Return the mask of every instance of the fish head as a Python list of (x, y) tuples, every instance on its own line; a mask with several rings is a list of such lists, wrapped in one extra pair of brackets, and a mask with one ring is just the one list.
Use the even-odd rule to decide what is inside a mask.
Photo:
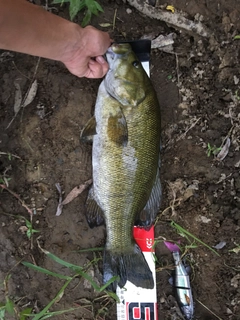
[(193, 318), (194, 310), (193, 311), (193, 306), (189, 305), (190, 306), (186, 305), (184, 306), (182, 306), (181, 309), (183, 314), (185, 318), (185, 319), (190, 320)]
[(136, 106), (144, 100), (146, 96), (146, 90), (149, 79), (141, 63), (133, 51), (129, 43), (119, 43), (121, 44), (114, 43), (108, 50), (106, 54), (107, 60), (109, 65), (109, 69), (105, 77), (104, 82), (106, 90), (110, 96), (116, 99), (124, 106)]

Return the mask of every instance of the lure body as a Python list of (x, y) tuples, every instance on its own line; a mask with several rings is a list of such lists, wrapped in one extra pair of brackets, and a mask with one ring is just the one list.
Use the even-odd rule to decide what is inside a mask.
[(183, 314), (187, 320), (191, 320), (193, 317), (194, 310), (194, 306), (191, 287), (190, 284), (190, 280), (189, 275), (181, 259), (179, 251), (176, 251), (172, 252), (175, 265), (176, 266), (175, 271), (175, 279), (174, 284), (176, 292), (177, 299), (180, 307)]
[(168, 249), (172, 252), (173, 257), (175, 266), (175, 270), (174, 281), (173, 283), (175, 288), (177, 300), (180, 308), (186, 320), (192, 320), (193, 318), (194, 310), (194, 306), (192, 292), (190, 284), (190, 280), (189, 273), (181, 259), (180, 250), (177, 244), (165, 241), (164, 243)]

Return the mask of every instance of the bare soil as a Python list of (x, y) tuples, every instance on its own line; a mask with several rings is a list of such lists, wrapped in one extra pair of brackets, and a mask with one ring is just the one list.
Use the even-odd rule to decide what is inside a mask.
[[(183, 247), (194, 243), (197, 247), (188, 249), (188, 259), (192, 268), (191, 278), (195, 304), (195, 319), (207, 320), (214, 319), (240, 320), (240, 230), (240, 178), (239, 174), (240, 160), (240, 94), (239, 90), (240, 72), (239, 54), (240, 40), (234, 40), (234, 36), (240, 34), (240, 9), (238, 0), (194, 0), (187, 2), (183, 0), (172, 0), (171, 4), (193, 21), (197, 15), (211, 31), (211, 36), (204, 38), (147, 17), (121, 1), (102, 0), (104, 13), (92, 19), (92, 25), (110, 32), (115, 41), (138, 39), (145, 35), (175, 34), (174, 52), (168, 53), (155, 49), (151, 52), (151, 77), (158, 96), (162, 115), (162, 159), (161, 178), (163, 186), (163, 201), (155, 229), (155, 236), (159, 241), (156, 247), (157, 263), (157, 280), (159, 319), (181, 319), (172, 288), (168, 281), (172, 265), (171, 255), (163, 245), (162, 239), (181, 240)], [(87, 190), (66, 206), (60, 216), (55, 216), (59, 196), (54, 183), (59, 183), (66, 194), (76, 186), (91, 178), (91, 145), (80, 143), (78, 134), (92, 114), (100, 80), (79, 79), (69, 73), (63, 66), (56, 62), (16, 53), (0, 51), (0, 170), (1, 178), (8, 182), (10, 190), (16, 193), (33, 212), (32, 221), (33, 228), (39, 231), (29, 240), (26, 233), (26, 223), (22, 216), (30, 221), (30, 215), (20, 201), (5, 189), (0, 194), (0, 302), (4, 304), (7, 295), (14, 303), (19, 312), (29, 306), (37, 313), (45, 307), (58, 293), (65, 281), (30, 269), (22, 265), (20, 261), (28, 261), (59, 274), (73, 275), (72, 271), (51, 260), (41, 251), (40, 246), (64, 260), (80, 266), (88, 266), (91, 261), (99, 260), (98, 264), (91, 262), (88, 272), (101, 284), (101, 252), (78, 252), (82, 249), (103, 247), (105, 240), (105, 228), (90, 229), (86, 222), (84, 205), (87, 195)], [(60, 299), (54, 303), (50, 310), (78, 309), (53, 317), (55, 319), (116, 319), (115, 301), (104, 294), (98, 293), (81, 278), (76, 278), (69, 285)], [(9, 127), (8, 125), (14, 116), (15, 83), (19, 84), (24, 95), (27, 91), (33, 79), (38, 79), (38, 92), (32, 103), (21, 110)], [(211, 247), (219, 245), (218, 256), (206, 247), (193, 240), (181, 237), (171, 225), (172, 220)], [(223, 158), (219, 159), (211, 152), (224, 145), (228, 137), (231, 143)], [(68, 18), (68, 6), (55, 6), (54, 13)], [(100, 27), (99, 23), (112, 23), (116, 11), (116, 29)], [(19, 315), (11, 316), (6, 313), (5, 319), (20, 319)], [(75, 22), (81, 22), (83, 14), (79, 14)], [(11, 279), (3, 283), (9, 273)], [(166, 5), (163, 0), (158, 5)]]

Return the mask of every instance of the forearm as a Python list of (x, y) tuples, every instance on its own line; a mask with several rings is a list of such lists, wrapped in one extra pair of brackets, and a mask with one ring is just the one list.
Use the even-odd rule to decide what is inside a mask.
[(0, 49), (10, 50), (47, 58), (60, 61), (68, 60), (73, 47), (76, 45), (80, 46), (81, 44), (82, 33), (83, 29), (79, 26), (69, 21), (50, 13), (38, 6), (32, 4), (24, 0), (0, 0)]

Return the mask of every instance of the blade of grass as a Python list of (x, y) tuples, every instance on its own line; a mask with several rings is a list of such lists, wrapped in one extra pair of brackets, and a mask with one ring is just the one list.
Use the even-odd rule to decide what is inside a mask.
[(95, 247), (97, 248), (92, 248), (77, 250), (73, 252), (76, 252), (82, 253), (87, 252), (102, 251), (104, 250), (104, 247)]
[(47, 311), (48, 311), (53, 304), (57, 301), (58, 301), (59, 297), (63, 295), (64, 291), (69, 284), (75, 277), (70, 278), (72, 279), (67, 280), (63, 286), (62, 287), (57, 294), (54, 299), (52, 299), (48, 305), (39, 313), (34, 316), (33, 320), (36, 320), (43, 319), (42, 317), (46, 316)]
[(85, 272), (81, 270), (82, 271), (77, 271), (77, 273), (87, 280), (89, 281), (89, 282), (92, 286), (97, 292), (101, 292), (105, 290), (107, 286), (111, 285), (110, 284), (118, 279), (118, 276), (115, 276), (110, 279), (106, 284), (101, 287), (99, 287), (99, 285), (94, 281), (90, 275)]
[(51, 259), (60, 264), (75, 271), (76, 272), (80, 272), (84, 269), (83, 268), (78, 266), (65, 261), (61, 259), (55, 255), (46, 250), (41, 247), (39, 243), (38, 244), (39, 248)]
[(55, 316), (63, 314), (69, 312), (74, 311), (80, 307), (76, 307), (78, 308), (71, 308), (69, 309), (56, 311), (47, 313), (47, 314), (40, 318), (42, 319), (39, 320), (42, 320)]
[(198, 238), (188, 231), (173, 221), (172, 220), (170, 225), (175, 228), (178, 232), (184, 235), (186, 235), (190, 237), (199, 243), (203, 245), (213, 252), (218, 256), (219, 256), (221, 255), (212, 248)]
[(42, 273), (56, 277), (61, 279), (68, 280), (72, 279), (72, 277), (66, 276), (56, 273), (53, 272), (44, 268), (37, 266), (28, 262), (24, 262), (23, 260), (22, 264), (25, 265), (25, 266)]
[(24, 320), (31, 315), (32, 310), (31, 306), (30, 308), (25, 308), (25, 309), (21, 311), (19, 317), (20, 315), (20, 319), (18, 320)]
[(116, 296), (118, 295), (113, 292), (107, 291), (103, 291), (107, 293), (106, 294), (112, 298), (118, 303), (120, 303), (120, 300), (118, 296)]
[(108, 282), (107, 280), (107, 284), (106, 282), (100, 289), (100, 292), (106, 289), (109, 285), (115, 281), (117, 281), (118, 280), (119, 282), (119, 276), (116, 276), (112, 277)]
[(118, 277), (116, 276), (111, 278), (104, 286), (100, 287), (98, 285), (92, 278), (92, 277), (85, 272), (82, 267), (80, 267), (65, 261), (59, 258), (53, 254), (43, 248), (42, 249), (38, 241), (38, 245), (41, 250), (50, 258), (56, 262), (64, 266), (73, 270), (79, 275), (89, 281), (92, 286), (96, 291), (101, 292), (106, 289), (107, 286), (118, 279)]
[(14, 315), (15, 311), (14, 313), (14, 302), (8, 297), (6, 297), (6, 306), (5, 304), (7, 312), (11, 315)]

